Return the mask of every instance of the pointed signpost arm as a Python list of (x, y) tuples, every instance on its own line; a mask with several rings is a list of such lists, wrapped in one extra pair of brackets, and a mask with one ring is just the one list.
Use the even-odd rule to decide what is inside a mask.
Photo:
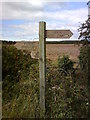
[(46, 71), (45, 72), (46, 66), (46, 42), (45, 37), (46, 23), (44, 22), (39, 22), (39, 72), (40, 86), (40, 117), (43, 118), (45, 117), (45, 85)]

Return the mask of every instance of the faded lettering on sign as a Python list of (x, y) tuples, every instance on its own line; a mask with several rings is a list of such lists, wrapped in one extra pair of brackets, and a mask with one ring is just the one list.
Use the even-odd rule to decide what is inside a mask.
[(70, 30), (46, 30), (46, 38), (70, 38), (73, 34)]

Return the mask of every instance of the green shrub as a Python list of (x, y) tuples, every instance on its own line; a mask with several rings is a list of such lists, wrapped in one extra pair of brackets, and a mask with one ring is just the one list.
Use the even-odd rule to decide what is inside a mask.
[[(77, 77), (77, 75), (75, 70), (74, 77), (75, 83), (73, 80), (72, 76), (69, 74), (62, 74), (61, 75), (62, 71), (59, 67), (60, 70), (58, 71), (56, 67), (55, 69), (53, 65), (52, 67), (48, 68), (47, 72), (46, 87), (46, 118), (87, 118), (88, 114), (88, 89), (86, 84), (81, 84), (83, 83), (79, 81), (85, 81), (83, 77), (84, 77), (82, 73), (83, 72), (79, 72)], [(65, 65), (68, 65), (66, 61), (64, 62), (59, 61), (61, 62), (59, 63), (63, 63), (63, 67)], [(68, 72), (71, 72), (72, 68), (73, 70), (73, 65), (71, 64), (72, 67), (68, 67), (70, 68)], [(77, 72), (79, 71), (81, 70), (78, 70)], [(78, 110), (79, 108), (79, 112)]]
[[(16, 83), (26, 80), (30, 79), (29, 78), (29, 75), (31, 71), (31, 67), (33, 63), (37, 63), (37, 61), (36, 60), (32, 60), (29, 54), (25, 53), (25, 50), (24, 52), (16, 49), (14, 46), (10, 46), (5, 44), (2, 47), (2, 74), (3, 86), (2, 84), (3, 90), (3, 99), (11, 100), (14, 96), (14, 94), (12, 94), (13, 91)], [(7, 93), (8, 90), (8, 95)]]
[(88, 52), (88, 46), (82, 46), (80, 49), (79, 62), (81, 70), (85, 70), (85, 72), (88, 67), (88, 56), (89, 58), (88, 54), (89, 50)]
[(39, 78), (39, 70), (38, 72), (39, 66), (38, 61), (31, 58), (29, 53), (26, 51), (17, 50), (14, 46), (9, 45), (5, 44), (3, 44), (2, 49), (3, 54), (2, 55), (2, 70), (3, 74), (2, 95), (2, 100), (3, 98), (2, 105), (3, 105), (2, 110), (3, 118), (16, 118), (14, 117), (22, 118), (26, 117), (27, 118), (32, 118), (39, 117)]
[(66, 75), (75, 68), (73, 68), (74, 62), (71, 60), (70, 60), (68, 56), (63, 56), (61, 59), (59, 56), (58, 61), (58, 65), (59, 71), (60, 71)]

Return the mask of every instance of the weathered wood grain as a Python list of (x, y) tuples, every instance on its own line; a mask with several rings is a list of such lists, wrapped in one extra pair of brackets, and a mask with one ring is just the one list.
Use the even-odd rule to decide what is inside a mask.
[(39, 25), (39, 70), (40, 84), (40, 117), (43, 118), (44, 118), (45, 114), (45, 84), (46, 72), (45, 68), (46, 70), (46, 44), (45, 37), (46, 23), (44, 22), (40, 22)]
[(70, 38), (73, 34), (70, 30), (46, 30), (46, 38), (62, 38), (62, 39), (66, 38)]

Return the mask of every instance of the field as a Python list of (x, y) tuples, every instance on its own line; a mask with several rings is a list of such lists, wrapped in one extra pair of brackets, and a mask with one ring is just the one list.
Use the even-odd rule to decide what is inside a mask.
[[(64, 55), (69, 55), (70, 57), (70, 59), (77, 61), (78, 59), (79, 52), (80, 46), (81, 45), (73, 44), (47, 44), (46, 47), (46, 55), (47, 59), (54, 60), (55, 61), (59, 56)], [(39, 50), (39, 43), (37, 42), (17, 42), (15, 45), (16, 48), (24, 50), (29, 50), (27, 51), (32, 52), (32, 50), (34, 55), (35, 53), (35, 57)]]
[(50, 60), (55, 60), (59, 57), (57, 56), (65, 55), (69, 55), (70, 57), (70, 59), (77, 60), (77, 58), (79, 54), (79, 52), (80, 46), (72, 44), (48, 44), (47, 47), (47, 58), (52, 59)]

